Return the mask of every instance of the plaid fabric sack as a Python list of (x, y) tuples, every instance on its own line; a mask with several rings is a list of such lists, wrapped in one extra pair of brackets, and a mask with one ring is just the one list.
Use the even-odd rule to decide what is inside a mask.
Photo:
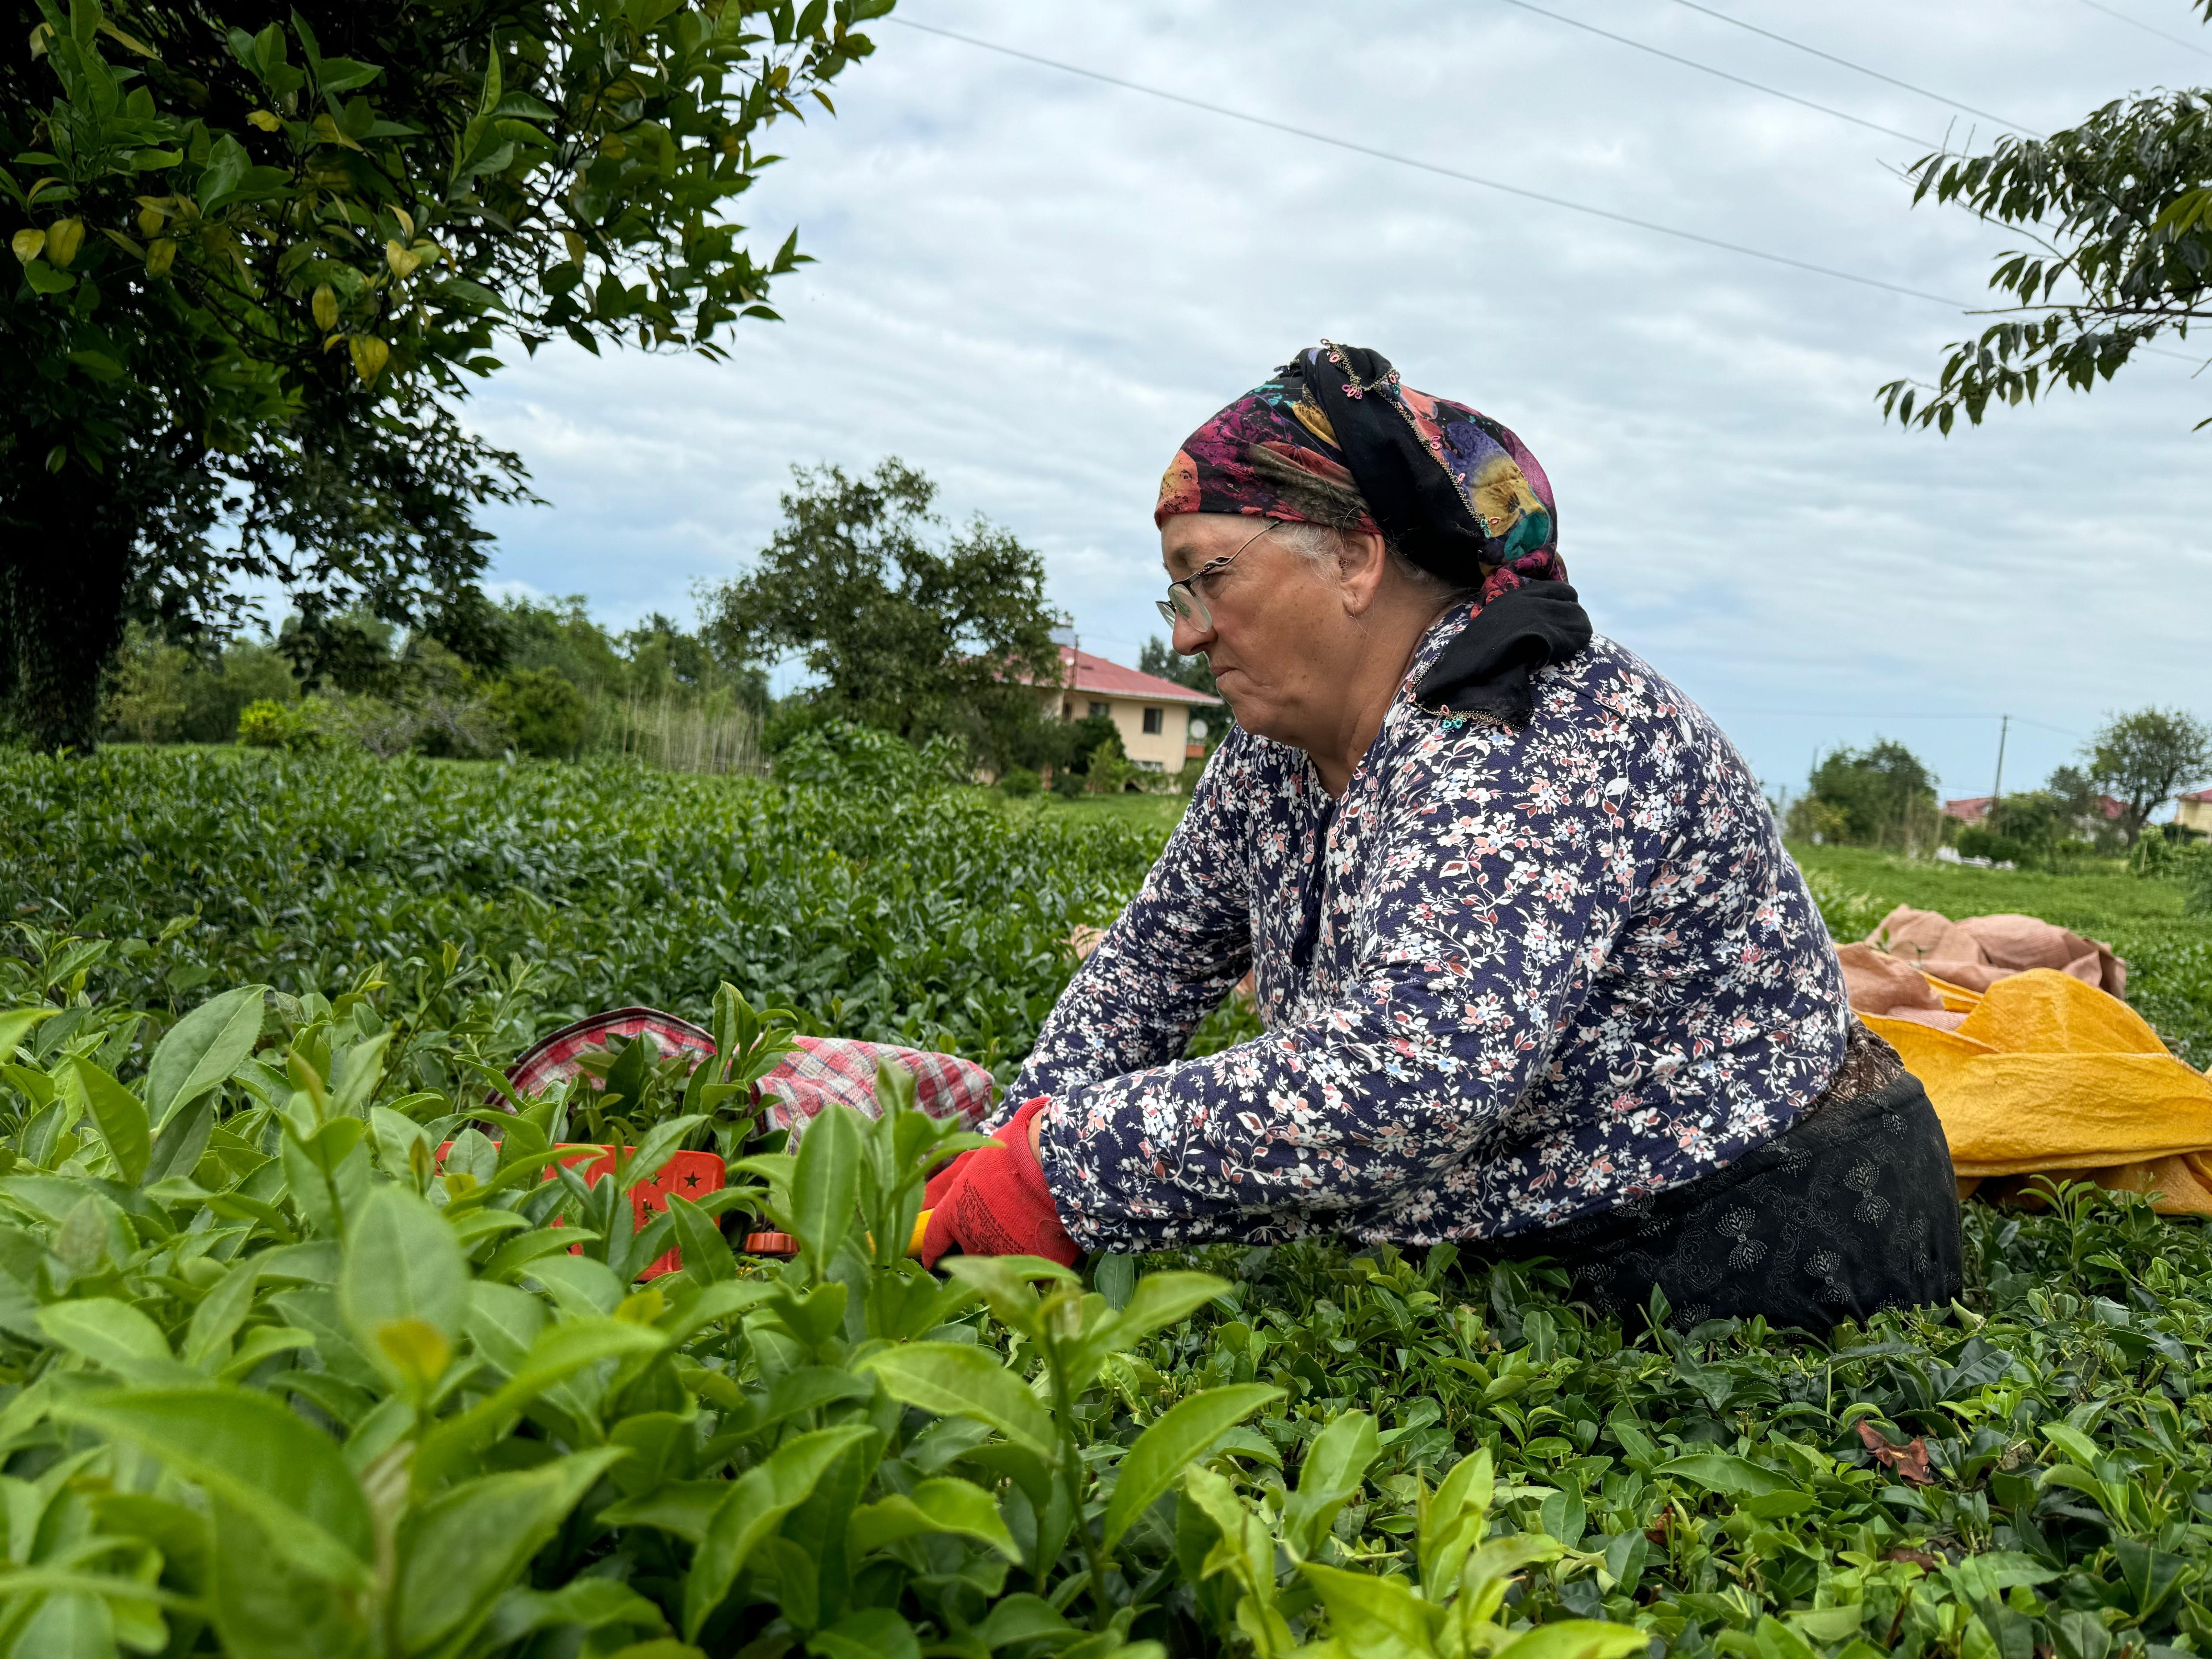
[[(985, 1068), (955, 1056), (853, 1039), (803, 1036), (794, 1038), (799, 1047), (760, 1080), (764, 1128), (786, 1130), (795, 1146), (808, 1122), (830, 1102), (843, 1103), (872, 1118), (878, 1114), (873, 1093), (878, 1061), (906, 1066), (916, 1079), (916, 1103), (933, 1116), (958, 1116), (967, 1128), (975, 1129), (988, 1118), (994, 1106), (994, 1082)], [(526, 1099), (553, 1091), (577, 1073), (581, 1054), (647, 1034), (663, 1054), (689, 1051), (704, 1060), (716, 1052), (710, 1032), (659, 1010), (633, 1006), (602, 1012), (556, 1030), (532, 1046), (510, 1067), (507, 1077)]]

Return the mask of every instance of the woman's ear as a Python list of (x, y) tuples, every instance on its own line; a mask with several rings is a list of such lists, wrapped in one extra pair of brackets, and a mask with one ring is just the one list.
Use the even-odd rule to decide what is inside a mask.
[(1347, 614), (1361, 615), (1372, 606), (1383, 585), (1388, 568), (1387, 548), (1382, 538), (1372, 532), (1351, 531), (1338, 532), (1338, 558)]

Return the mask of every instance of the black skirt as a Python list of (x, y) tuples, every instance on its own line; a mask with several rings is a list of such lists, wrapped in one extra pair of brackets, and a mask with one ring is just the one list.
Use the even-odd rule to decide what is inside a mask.
[(1962, 1291), (1962, 1244), (1958, 1200), (1947, 1139), (1922, 1083), (1896, 1062), (1893, 1051), (1856, 1022), (1846, 1072), (1863, 1078), (1869, 1069), (1887, 1079), (1840, 1097), (1833, 1086), (1784, 1134), (1705, 1176), (1557, 1228), (1500, 1241), (1499, 1256), (1547, 1255), (1573, 1270), (1578, 1294), (1638, 1329), (1655, 1285), (1670, 1306), (1669, 1323), (1683, 1330), (1707, 1319), (1764, 1315), (1771, 1326), (1800, 1328), (1824, 1338), (1840, 1321), (1863, 1321), (1882, 1308), (1947, 1304)]

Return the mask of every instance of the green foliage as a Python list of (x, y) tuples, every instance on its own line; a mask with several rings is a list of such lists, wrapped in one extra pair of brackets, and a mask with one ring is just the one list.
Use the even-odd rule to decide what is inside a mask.
[(779, 781), (826, 791), (854, 805), (920, 796), (945, 790), (963, 781), (962, 744), (941, 733), (916, 746), (890, 732), (839, 719), (808, 727), (787, 744), (775, 757), (775, 773)]
[[(957, 1050), (1010, 1074), (1074, 967), (1064, 943), (1075, 925), (1108, 922), (1139, 883), (1164, 831), (1012, 821), (974, 788), (866, 793), (848, 781), (813, 787), (652, 772), (609, 763), (526, 769), (372, 759), (350, 748), (327, 755), (125, 750), (66, 763), (10, 753), (0, 769), (0, 916), (63, 917), (116, 936), (118, 993), (154, 1005), (208, 982), (265, 981), (291, 994), (341, 994), (368, 970), (437, 985), (448, 940), (475, 966), (434, 1000), (433, 1030), (490, 1020), (520, 1040), (598, 1009), (643, 1001), (703, 1022), (714, 987), (726, 978), (799, 1014), (804, 1029)], [(927, 774), (929, 757), (878, 733), (910, 769)], [(504, 966), (515, 957), (541, 964), (517, 981)]]
[(2212, 846), (2192, 844), (2171, 848), (2166, 862), (2166, 871), (2181, 885), (2185, 896), (2185, 912), (2197, 915), (2212, 915)]
[(2015, 406), (2059, 384), (2084, 392), (2109, 379), (2145, 344), (2204, 315), (2212, 259), (2212, 95), (2185, 89), (2110, 102), (2075, 125), (2041, 139), (2002, 136), (1981, 156), (1937, 151), (1914, 164), (1914, 199), (1959, 204), (1984, 221), (2023, 231), (2033, 246), (2002, 254), (1988, 282), (2007, 315), (1972, 340), (1952, 343), (1937, 386), (1896, 380), (1877, 395), (1902, 423), (1950, 432), (1960, 410), (1978, 425), (1992, 402)]
[(1011, 767), (999, 777), (997, 787), (1008, 799), (1023, 799), (1036, 795), (1042, 787), (1038, 774), (1024, 767)]
[(1060, 671), (1040, 556), (981, 518), (940, 544), (931, 507), (937, 488), (925, 477), (893, 457), (862, 479), (834, 466), (794, 469), (795, 488), (781, 496), (784, 523), (750, 573), (707, 593), (708, 639), (728, 659), (763, 664), (797, 652), (821, 684), (806, 699), (830, 714), (919, 739), (949, 732), (988, 762), (1035, 761), (1024, 750), (1026, 736), (1043, 723), (1036, 686), (1057, 684)]
[(212, 659), (177, 644), (163, 642), (135, 624), (129, 630), (101, 707), (102, 737), (142, 742), (222, 743), (234, 739), (243, 708), (263, 699), (283, 702), (297, 698), (300, 689), (286, 659), (270, 645), (246, 640), (234, 641)]
[(1883, 739), (1862, 751), (1840, 747), (1825, 757), (1812, 770), (1808, 793), (1792, 808), (1790, 831), (1807, 838), (1818, 830), (1825, 840), (1840, 840), (1851, 844), (1909, 848), (1930, 846), (1937, 836), (1939, 822), (1932, 775), (1913, 753), (1899, 743)]
[(1861, 940), (1869, 936), (1893, 905), (1865, 892), (1850, 889), (1812, 866), (1803, 871), (1809, 889), (1832, 939), (1840, 943)]
[[(52, 933), (0, 958), (0, 1484), (10, 1526), (0, 1630), (8, 1653), (412, 1656), (1066, 1653), (1097, 1659), (1240, 1654), (1345, 1659), (1628, 1659), (1656, 1642), (1690, 1659), (2189, 1653), (2212, 1635), (2212, 1442), (2202, 1431), (2212, 1370), (2212, 1254), (2204, 1229), (2081, 1186), (2023, 1215), (1967, 1206), (1968, 1301), (1813, 1335), (1725, 1320), (1682, 1328), (1662, 1303), (1626, 1321), (1595, 1318), (1549, 1264), (1311, 1243), (1096, 1262), (1086, 1277), (1034, 1258), (953, 1258), (939, 1279), (902, 1255), (929, 1170), (976, 1139), (921, 1116), (903, 1073), (879, 1076), (880, 1121), (832, 1108), (797, 1147), (738, 1159), (731, 1188), (635, 1226), (617, 1176), (545, 1176), (595, 1085), (486, 1113), (478, 1066), (505, 1058), (483, 1026), (439, 1026), (416, 988), (374, 979), (331, 999), (239, 985), (177, 1018), (112, 995), (119, 952)], [(718, 1090), (736, 1103), (765, 1031), (726, 987), (716, 1004), (722, 1050), (664, 1103), (629, 1168), (647, 1170)], [(730, 1237), (765, 1223), (803, 1241), (787, 1264), (741, 1256)], [(441, 1046), (453, 1087), (411, 1088), (404, 1051)], [(684, 1267), (641, 1284), (637, 1272), (676, 1242)]]
[[(1141, 648), (1138, 671), (1181, 684), (1212, 696), (1220, 695), (1206, 659), (1203, 655), (1183, 657), (1175, 652), (1170, 641), (1152, 635)], [(1225, 730), (1225, 714), (1223, 717)]]
[(2212, 726), (2184, 712), (2151, 708), (2112, 719), (2101, 728), (2087, 751), (2088, 772), (2097, 785), (2112, 792), (2124, 805), (2120, 826), (2130, 846), (2135, 844), (2152, 814), (2166, 806), (2178, 792), (2212, 775)]
[(1954, 844), (1957, 851), (1965, 858), (1985, 858), (1994, 862), (2020, 864), (2030, 861), (2037, 849), (2030, 844), (1978, 824), (1966, 826), (1959, 831)]
[(523, 753), (544, 758), (572, 758), (582, 745), (591, 710), (582, 694), (556, 670), (548, 667), (513, 670), (494, 684), (489, 694), (489, 706), (503, 723), (515, 747)]
[(310, 697), (294, 703), (261, 698), (246, 706), (240, 712), (235, 734), (238, 743), (250, 748), (279, 749), (299, 752), (328, 749), (337, 741), (337, 727), (330, 705), (322, 699)]
[(277, 579), (297, 593), (309, 629), (358, 597), (385, 617), (441, 618), (460, 637), (484, 558), (474, 505), (525, 497), (519, 460), (468, 434), (453, 410), (471, 379), (496, 371), (501, 336), (532, 349), (553, 337), (720, 354), (739, 317), (766, 317), (769, 284), (801, 262), (793, 239), (757, 258), (729, 210), (770, 161), (756, 141), (873, 47), (855, 27), (890, 9), (884, 0), (752, 5), (702, 0), (617, 8), (514, 3), (441, 9), (324, 0), (288, 11), (41, 0), (17, 9), (20, 44), (0, 74), (0, 184), (16, 280), (0, 295), (0, 375), (18, 394), (0, 465), (0, 511), (33, 544), (80, 547), (81, 558), (0, 561), (0, 690), (41, 744), (89, 741), (96, 671), (115, 645), (126, 597), (150, 619), (182, 626), (227, 617), (239, 574)]

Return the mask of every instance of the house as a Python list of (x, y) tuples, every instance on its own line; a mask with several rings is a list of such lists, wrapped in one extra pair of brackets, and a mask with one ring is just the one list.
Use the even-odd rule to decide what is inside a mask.
[(1992, 797), (1974, 797), (1946, 801), (1942, 807), (1942, 815), (1966, 824), (1982, 823), (1989, 815)]
[(1063, 645), (1060, 648), (1062, 684), (1038, 688), (1045, 694), (1047, 711), (1070, 720), (1101, 714), (1112, 718), (1129, 760), (1141, 770), (1179, 772), (1188, 760), (1204, 757), (1206, 734), (1224, 717), (1213, 712), (1225, 708), (1222, 699)]
[(2179, 797), (2176, 821), (2183, 829), (2212, 834), (2212, 787), (2182, 794)]

